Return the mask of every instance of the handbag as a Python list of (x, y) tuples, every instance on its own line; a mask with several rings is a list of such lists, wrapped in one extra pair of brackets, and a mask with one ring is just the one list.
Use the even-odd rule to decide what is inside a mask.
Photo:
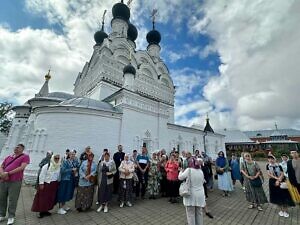
[(283, 189), (288, 189), (288, 186), (286, 182), (281, 182), (280, 184), (280, 188)]
[(189, 172), (188, 177), (187, 177), (185, 182), (182, 182), (179, 188), (179, 195), (183, 197), (187, 197), (190, 196), (191, 193), (190, 188), (190, 183), (191, 173), (191, 169), (189, 169)]
[(133, 174), (133, 178), (134, 182), (138, 183), (139, 181), (139, 179), (135, 171)]
[(252, 187), (261, 187), (262, 186), (262, 182), (260, 178), (261, 177), (258, 177), (252, 180), (250, 180), (250, 183)]
[(287, 180), (286, 183), (288, 187), (288, 190), (292, 199), (295, 202), (293, 203), (300, 204), (300, 193), (298, 191), (297, 187), (295, 187), (295, 186), (291, 184), (289, 180)]
[(109, 174), (108, 176), (107, 174), (107, 179), (110, 179), (114, 177), (114, 174)]
[(89, 179), (89, 181), (95, 185), (97, 184), (97, 175), (91, 175)]
[[(253, 187), (261, 187), (262, 185), (262, 181), (260, 177), (258, 176), (257, 178), (253, 179), (254, 180), (249, 179), (250, 185)], [(245, 167), (249, 176), (250, 176), (250, 174), (247, 167), (246, 163), (244, 163), (245, 165)], [(255, 162), (254, 163), (255, 165)]]
[(219, 175), (221, 175), (225, 172), (223, 170), (217, 169), (216, 168), (216, 173)]

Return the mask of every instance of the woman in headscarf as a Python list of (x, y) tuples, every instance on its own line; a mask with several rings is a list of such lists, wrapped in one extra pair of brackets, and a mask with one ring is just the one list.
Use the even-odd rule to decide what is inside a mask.
[(60, 173), (60, 181), (57, 194), (57, 201), (59, 204), (59, 209), (57, 213), (61, 215), (63, 215), (67, 213), (67, 211), (71, 208), (67, 207), (64, 208), (66, 202), (71, 200), (73, 199), (76, 182), (75, 176), (78, 171), (78, 162), (75, 157), (75, 152), (72, 151), (69, 153), (69, 157), (62, 162)]
[(229, 192), (233, 190), (233, 187), (231, 179), (231, 175), (229, 171), (229, 164), (227, 159), (225, 158), (224, 153), (223, 151), (220, 151), (216, 160), (216, 171), (218, 175), (218, 188), (224, 192), (223, 196), (227, 197), (228, 195), (229, 197)]
[(241, 165), (241, 171), (244, 176), (244, 182), (246, 194), (246, 197), (247, 201), (251, 203), (248, 207), (250, 209), (254, 208), (257, 206), (258, 211), (262, 211), (262, 204), (263, 204), (268, 202), (264, 191), (262, 185), (253, 184), (253, 181), (251, 184), (251, 180), (259, 179), (261, 175), (261, 171), (259, 166), (256, 162), (252, 160), (250, 153), (245, 152), (244, 155), (244, 161)]
[(58, 181), (60, 173), (61, 159), (59, 154), (54, 154), (51, 158), (50, 162), (46, 164), (43, 166), (39, 175), (39, 183), (36, 195), (35, 195), (31, 211), (35, 212), (39, 212), (39, 213), (38, 217), (41, 218), (45, 216), (49, 216), (52, 214), (48, 211), (52, 209), (56, 203), (56, 194), (58, 187)]
[(94, 153), (91, 153), (87, 154), (87, 160), (84, 160), (81, 165), (79, 171), (79, 180), (77, 192), (75, 202), (75, 207), (79, 212), (87, 210), (91, 208), (93, 200), (94, 194), (94, 186), (96, 179), (97, 166), (95, 162), (93, 161), (94, 157)]
[(110, 155), (107, 151), (104, 156), (104, 160), (101, 162), (99, 162), (97, 172), (98, 170), (98, 201), (100, 205), (100, 206), (97, 210), (97, 212), (100, 212), (103, 208), (105, 213), (109, 212), (108, 211), (108, 204), (111, 200), (112, 198), (113, 184), (113, 179), (114, 175), (116, 172), (116, 166), (114, 161), (110, 159)]
[(266, 165), (266, 169), (268, 173), (269, 179), (269, 189), (270, 203), (277, 205), (280, 207), (279, 216), (288, 218), (289, 216), (287, 209), (288, 206), (295, 206), (295, 205), (289, 193), (288, 189), (283, 189), (279, 186), (282, 182), (286, 181), (286, 179), (284, 175), (283, 168), (279, 164), (275, 162), (276, 160), (274, 156), (269, 154), (268, 158), (268, 162), (270, 162)]
[(121, 209), (124, 205), (125, 204), (130, 207), (133, 205), (131, 203), (132, 199), (132, 187), (133, 181), (132, 183), (133, 175), (135, 170), (135, 166), (133, 162), (129, 159), (129, 155), (127, 154), (125, 154), (124, 159), (121, 163), (119, 169), (118, 167), (120, 174), (120, 178), (119, 193), (120, 205)]
[(178, 178), (180, 179), (178, 180), (185, 180), (188, 178), (190, 181), (190, 195), (186, 197), (183, 197), (183, 203), (186, 208), (186, 213), (188, 225), (203, 225), (203, 217), (202, 208), (206, 206), (204, 188), (203, 183), (204, 185), (204, 176), (200, 166), (200, 162), (195, 158), (193, 157), (188, 159), (188, 165), (187, 163), (188, 168), (184, 170), (182, 169), (179, 174)]
[(150, 159), (150, 163), (148, 177), (149, 175), (148, 181), (148, 185), (149, 199), (156, 199), (159, 193), (159, 171), (158, 166), (157, 153), (155, 152), (152, 153), (152, 158)]

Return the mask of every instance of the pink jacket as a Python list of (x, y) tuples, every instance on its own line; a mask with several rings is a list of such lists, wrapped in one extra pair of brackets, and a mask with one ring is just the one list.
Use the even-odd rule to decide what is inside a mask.
[(178, 176), (179, 172), (178, 173), (179, 163), (175, 161), (174, 162), (168, 161), (165, 166), (165, 168), (167, 175), (167, 180), (174, 181), (178, 180)]

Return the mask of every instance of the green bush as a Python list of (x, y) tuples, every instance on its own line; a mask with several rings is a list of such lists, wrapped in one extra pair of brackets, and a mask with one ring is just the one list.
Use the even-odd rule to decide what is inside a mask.
[(252, 152), (252, 157), (255, 158), (266, 158), (267, 156), (266, 152), (264, 151), (257, 151), (253, 153)]

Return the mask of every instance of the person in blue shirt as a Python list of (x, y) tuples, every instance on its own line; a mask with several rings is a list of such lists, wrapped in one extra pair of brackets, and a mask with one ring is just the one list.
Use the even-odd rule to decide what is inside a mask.
[(65, 203), (73, 199), (74, 192), (76, 184), (76, 180), (75, 177), (78, 171), (78, 162), (75, 158), (75, 153), (71, 153), (67, 159), (63, 160), (61, 167), (60, 174), (60, 181), (57, 194), (57, 202), (59, 203), (59, 207), (58, 214), (62, 215), (66, 214), (69, 209), (71, 209), (69, 207), (65, 207)]
[(83, 161), (79, 169), (79, 181), (75, 202), (75, 207), (79, 212), (87, 210), (91, 208), (93, 202), (94, 192), (94, 185), (96, 180), (97, 164), (93, 161), (94, 157), (94, 153), (91, 153), (87, 155), (87, 159)]
[(147, 154), (147, 149), (146, 147), (142, 147), (142, 154), (139, 154), (137, 157), (137, 175), (139, 179), (139, 181), (136, 188), (136, 197), (139, 197), (141, 191), (141, 198), (144, 199), (145, 194), (147, 185), (148, 183), (148, 171), (150, 162), (149, 158)]

